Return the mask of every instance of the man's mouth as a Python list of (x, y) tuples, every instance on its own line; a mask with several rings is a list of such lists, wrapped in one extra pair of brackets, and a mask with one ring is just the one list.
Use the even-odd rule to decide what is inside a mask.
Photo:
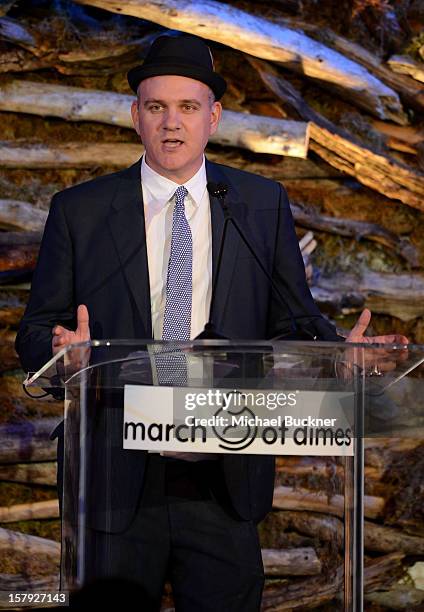
[(175, 149), (181, 146), (184, 142), (179, 139), (169, 138), (163, 140), (162, 143), (167, 149)]

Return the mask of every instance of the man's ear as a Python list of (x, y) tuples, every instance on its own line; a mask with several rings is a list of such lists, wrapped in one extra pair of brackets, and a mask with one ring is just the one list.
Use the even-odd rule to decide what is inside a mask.
[(212, 104), (211, 114), (210, 131), (210, 135), (214, 134), (217, 130), (222, 113), (222, 106), (220, 102), (216, 101)]
[(139, 100), (134, 100), (131, 105), (131, 113), (133, 125), (138, 135), (140, 135), (139, 122), (138, 101)]

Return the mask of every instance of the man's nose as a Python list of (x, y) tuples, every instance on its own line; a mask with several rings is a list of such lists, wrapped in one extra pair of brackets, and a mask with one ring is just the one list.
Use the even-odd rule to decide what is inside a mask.
[(164, 119), (163, 124), (164, 129), (172, 130), (179, 129), (181, 125), (181, 119), (180, 114), (178, 109), (168, 108), (164, 115)]

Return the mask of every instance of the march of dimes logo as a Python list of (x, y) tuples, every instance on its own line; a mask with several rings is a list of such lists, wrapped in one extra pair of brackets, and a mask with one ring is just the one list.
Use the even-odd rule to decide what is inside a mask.
[(197, 389), (125, 385), (123, 437), (124, 448), (161, 451), (242, 453), (263, 454), (316, 454), (353, 455), (353, 393), (326, 391), (280, 391), (225, 389)]

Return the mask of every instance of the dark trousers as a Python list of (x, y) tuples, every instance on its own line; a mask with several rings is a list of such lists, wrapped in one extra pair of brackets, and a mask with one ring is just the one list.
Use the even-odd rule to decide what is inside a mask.
[(171, 581), (176, 612), (257, 612), (260, 608), (264, 579), (263, 563), (256, 525), (251, 521), (241, 521), (232, 512), (218, 461), (187, 462), (150, 453), (147, 462), (142, 497), (135, 519), (125, 532), (116, 534), (105, 533), (89, 529), (87, 534), (86, 583), (98, 578), (111, 577), (136, 582), (142, 588), (143, 602), (140, 611), (159, 611), (165, 580)]

